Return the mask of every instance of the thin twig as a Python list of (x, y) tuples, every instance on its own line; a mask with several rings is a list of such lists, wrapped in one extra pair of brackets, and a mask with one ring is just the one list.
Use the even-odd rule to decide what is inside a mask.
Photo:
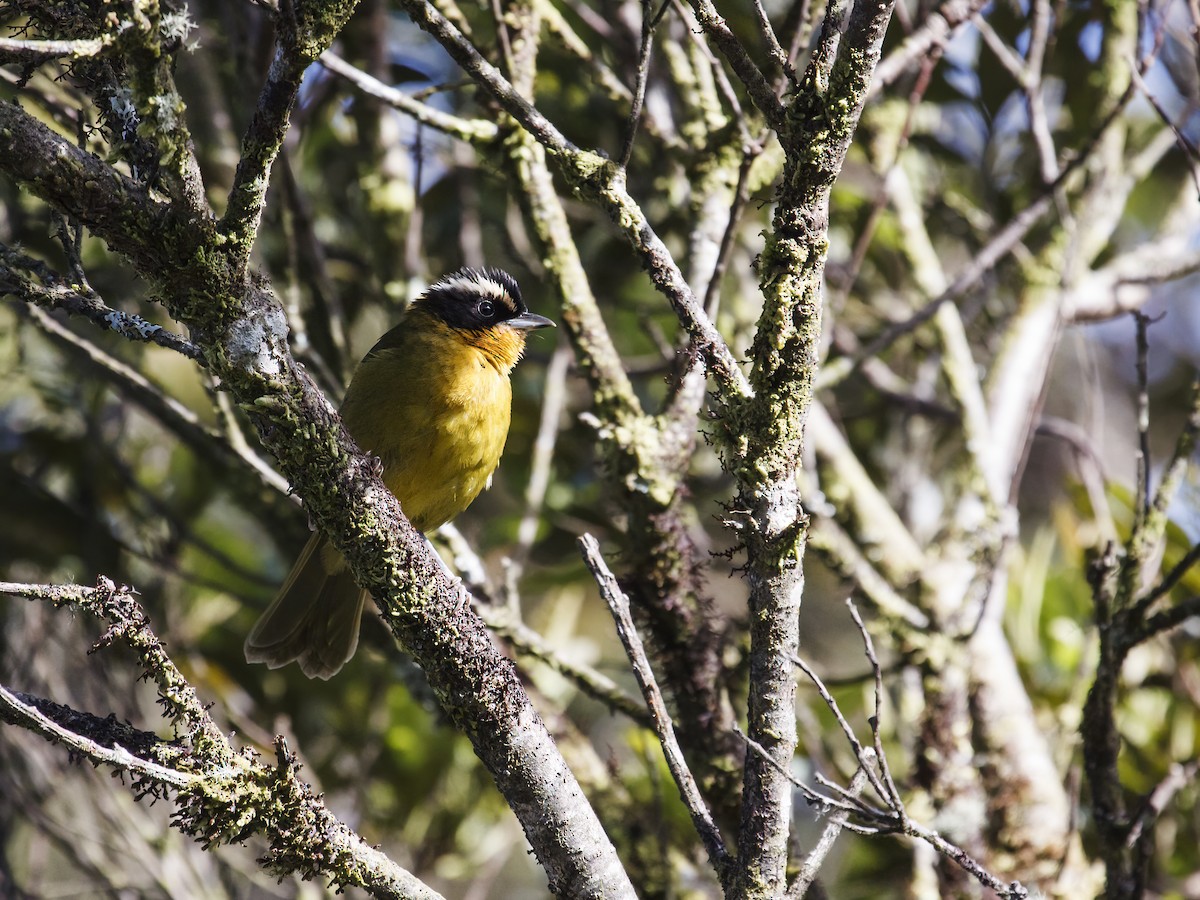
[(1149, 469), (1150, 461), (1149, 430), (1150, 422), (1148, 380), (1148, 328), (1153, 320), (1142, 312), (1133, 312), (1136, 329), (1136, 377), (1137, 391), (1136, 404), (1138, 439), (1135, 455), (1136, 465), (1136, 483), (1134, 531), (1144, 527), (1150, 504), (1150, 482)]
[(560, 430), (560, 422), (567, 399), (568, 371), (574, 355), (569, 343), (561, 341), (555, 349), (545, 373), (541, 412), (538, 428), (531, 451), (530, 474), (525, 493), (525, 506), (517, 531), (517, 544), (509, 558), (518, 578), (526, 565), (535, 539), (549, 483), (555, 447)]
[(1151, 638), (1172, 630), (1192, 618), (1200, 616), (1200, 596), (1193, 596), (1152, 616), (1136, 626), (1132, 632), (1124, 635), (1121, 644), (1123, 649), (1131, 648)]
[(704, 309), (711, 320), (716, 320), (720, 296), (720, 289), (736, 239), (738, 227), (749, 199), (749, 175), (754, 162), (762, 154), (766, 139), (764, 135), (763, 139), (744, 149), (742, 162), (739, 167), (738, 178), (728, 218), (712, 273), (707, 284), (703, 301)]
[(179, 353), (204, 365), (203, 353), (197, 344), (139, 316), (110, 308), (87, 282), (71, 284), (40, 261), (8, 246), (0, 245), (0, 293), (7, 293), (27, 302), (50, 309), (62, 309), (70, 314), (83, 316), (100, 327), (118, 334), (128, 340), (153, 343)]
[[(38, 734), (53, 743), (61, 744), (94, 763), (109, 765), (119, 771), (128, 771), (174, 789), (182, 790), (196, 786), (204, 776), (183, 772), (142, 758), (115, 742), (107, 746), (67, 728), (51, 718), (41, 709), (49, 702), (11, 690), (0, 684), (0, 719)], [(94, 728), (111, 730), (107, 720), (59, 707), (63, 711), (69, 712), (74, 720), (87, 719)], [(9, 593), (11, 585), (0, 583), (0, 592)], [(153, 734), (143, 733), (148, 738), (156, 738)]]
[(588, 533), (578, 538), (583, 560), (595, 579), (615, 621), (617, 630), (651, 714), (653, 727), (662, 747), (669, 768), (717, 875), (724, 882), (730, 861), (719, 830), (713, 821), (703, 797), (688, 767), (674, 733), (674, 727), (632, 619), (628, 599), (605, 562), (596, 539)]
[(764, 6), (762, 0), (753, 0), (753, 7), (760, 34), (767, 48), (767, 54), (785, 75), (788, 71), (788, 56), (782, 47), (777, 35)]
[(771, 126), (778, 129), (783, 126), (784, 110), (773, 88), (739, 39), (732, 31), (710, 0), (689, 0), (698, 22), (710, 40), (728, 62), (732, 70), (743, 84), (749, 97)]
[(1055, 438), (1064, 442), (1071, 448), (1078, 465), (1078, 476), (1087, 494), (1093, 518), (1099, 530), (1099, 544), (1117, 540), (1117, 531), (1107, 498), (1105, 486), (1108, 482), (1104, 461), (1087, 431), (1075, 423), (1056, 417), (1043, 415), (1036, 425), (1036, 434)]
[(948, 0), (934, 12), (929, 15), (920, 29), (912, 34), (877, 66), (869, 89), (868, 100), (873, 98), (905, 73), (910, 66), (926, 58), (934, 48), (944, 47), (953, 32), (969, 20), (987, 4), (987, 0)]
[[(1025, 900), (1029, 897), (1028, 890), (1017, 881), (1006, 883), (988, 871), (966, 851), (943, 838), (937, 831), (919, 825), (910, 818), (903, 821), (894, 816), (882, 816), (887, 824), (876, 826), (861, 826), (849, 820), (844, 823), (844, 827), (864, 835), (889, 834), (902, 834), (924, 841), (970, 874), (982, 884), (995, 892), (1001, 900)], [(786, 768), (780, 767), (770, 756), (766, 749), (735, 729), (737, 733), (752, 751), (774, 767), (807, 797), (828, 810), (848, 810), (852, 813), (860, 813), (859, 809), (851, 804), (830, 798), (809, 788)]]
[[(798, 899), (806, 896), (835, 841), (851, 815), (850, 810), (837, 810), (829, 816), (826, 826), (816, 844), (803, 861), (795, 879), (788, 889), (785, 897)], [(851, 780), (848, 790), (849, 794), (856, 796), (862, 792), (867, 782), (867, 770), (860, 765)]]
[(856, 736), (852, 727), (841, 711), (840, 706), (813, 669), (800, 657), (788, 654), (781, 655), (798, 668), (809, 678), (832, 713), (851, 747), (859, 766), (866, 770), (868, 779), (872, 787), (880, 798), (887, 801), (889, 797), (889, 792), (876, 773), (874, 762), (871, 758), (875, 755), (873, 751), (868, 753)]
[(315, 9), (291, 0), (281, 0), (275, 22), (275, 39), (273, 59), (242, 142), (242, 153), (236, 169), (225, 212), (219, 224), (220, 230), (228, 239), (230, 261), (239, 271), (247, 267), (265, 204), (272, 168), (287, 135), (291, 116), (305, 72), (318, 55), (328, 48), (354, 8), (354, 3), (327, 4), (321, 16), (314, 15)]
[(1189, 413), (1173, 449), (1171, 457), (1163, 471), (1158, 486), (1150, 503), (1150, 513), (1162, 517), (1163, 521), (1162, 527), (1165, 528), (1165, 517), (1177, 489), (1192, 460), (1192, 456), (1200, 433), (1200, 371), (1193, 378), (1189, 391)]
[[(788, 780), (795, 788), (801, 792), (811, 805), (815, 805), (822, 816), (836, 810), (845, 810), (872, 821), (876, 820), (889, 822), (893, 820), (886, 811), (876, 809), (867, 804), (858, 797), (848, 800), (831, 797), (813, 789), (795, 776), (787, 767), (779, 764), (760, 743), (755, 741), (747, 735), (735, 724), (733, 728), (734, 734), (745, 743), (748, 748)], [(822, 776), (816, 775), (817, 783), (829, 783)], [(845, 791), (839, 788), (834, 792), (843, 795)], [(853, 823), (847, 822), (845, 827), (851, 827)], [(888, 830), (896, 830), (889, 826)]]
[(594, 668), (568, 656), (554, 647), (539, 633), (518, 619), (514, 611), (504, 607), (491, 606), (484, 603), (477, 603), (472, 606), (491, 631), (515, 650), (517, 654), (537, 660), (572, 683), (584, 694), (612, 711), (623, 715), (642, 727), (654, 729), (654, 717), (637, 698), (624, 690), (610, 678)]
[[(1162, 540), (1167, 527), (1169, 507), (1188, 468), (1200, 434), (1200, 372), (1191, 385), (1188, 417), (1178, 437), (1170, 459), (1164, 468), (1158, 486), (1133, 530), (1126, 547), (1126, 559), (1121, 567), (1117, 603), (1129, 611), (1124, 615), (1143, 614), (1149, 605), (1138, 598), (1145, 566)], [(1148, 631), (1144, 628), (1135, 628), (1128, 642), (1121, 644), (1122, 652), (1147, 636), (1175, 625), (1187, 618), (1175, 610), (1169, 610), (1155, 617), (1156, 626)]]
[[(908, 318), (887, 328), (852, 358), (843, 358), (823, 366), (817, 377), (815, 388), (819, 393), (839, 384), (860, 367), (864, 360), (876, 357), (903, 335), (910, 333), (935, 315), (941, 304), (958, 300), (1001, 260), (1016, 247), (1029, 231), (1053, 205), (1057, 192), (1091, 156), (1086, 152), (1079, 152), (1062, 168), (1057, 179), (1045, 188), (1039, 197), (1019, 213), (974, 256), (971, 262), (941, 294)], [(1118, 101), (1085, 142), (1084, 147), (1092, 147), (1117, 118), (1132, 96), (1132, 86)]]
[(261, 457), (248, 449), (240, 451), (216, 432), (204, 424), (194, 412), (152, 384), (140, 373), (111, 356), (94, 344), (76, 335), (39, 307), (31, 306), (23, 309), (42, 330), (61, 344), (82, 355), (105, 374), (113, 385), (132, 398), (157, 418), (159, 422), (204, 457), (215, 453), (249, 467), (265, 486), (285, 495), (290, 495), (289, 483)]
[(1200, 174), (1197, 170), (1197, 164), (1200, 164), (1200, 152), (1195, 145), (1183, 132), (1147, 85), (1142, 77), (1138, 67), (1135, 63), (1131, 68), (1131, 75), (1134, 83), (1155, 111), (1158, 116), (1171, 131), (1175, 137), (1176, 143), (1183, 151), (1189, 161), (1189, 171), (1198, 194), (1200, 194)]
[(1185, 555), (1157, 585), (1145, 594), (1134, 608), (1137, 611), (1144, 611), (1169, 592), (1180, 582), (1187, 573), (1200, 559), (1200, 542), (1191, 547)]
[(882, 715), (883, 684), (881, 667), (877, 657), (872, 639), (852, 599), (848, 597), (845, 602), (864, 642), (864, 650), (870, 664), (874, 679), (874, 715), (868, 720), (872, 733), (876, 759), (881, 770), (887, 793), (885, 798), (902, 819), (906, 818), (903, 803), (891, 773), (887, 758), (883, 748), (880, 728)]
[(1126, 841), (1126, 846), (1131, 849), (1152, 840), (1152, 827), (1175, 794), (1193, 782), (1200, 771), (1200, 760), (1192, 760), (1186, 763), (1173, 763), (1167, 774), (1151, 792), (1147, 798), (1143, 807), (1131, 825)]
[(467, 119), (441, 111), (432, 106), (415, 99), (408, 94), (385, 84), (366, 72), (350, 64), (331, 51), (327, 51), (320, 56), (320, 63), (331, 72), (351, 83), (365, 94), (381, 101), (395, 109), (412, 117), (415, 121), (473, 144), (484, 144), (495, 140), (500, 132), (496, 123), (483, 119)]
[(651, 0), (643, 0), (643, 16), (641, 40), (635, 86), (629, 112), (626, 137), (619, 161), (620, 168), (626, 169), (632, 156), (635, 141), (642, 113), (649, 72), (654, 33), (658, 24), (671, 4), (672, 0), (663, 0), (657, 12), (651, 15), (650, 10)]

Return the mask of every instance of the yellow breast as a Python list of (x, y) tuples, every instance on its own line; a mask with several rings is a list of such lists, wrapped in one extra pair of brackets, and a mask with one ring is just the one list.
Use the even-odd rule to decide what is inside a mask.
[(418, 531), (433, 530), (463, 511), (487, 485), (504, 449), (511, 416), (511, 389), (508, 375), (523, 349), (523, 335), (508, 327), (490, 329), (488, 333), (463, 332), (413, 308), (397, 328), (385, 335), (358, 368), (347, 391), (340, 415), (360, 447), (382, 459), (384, 480)]

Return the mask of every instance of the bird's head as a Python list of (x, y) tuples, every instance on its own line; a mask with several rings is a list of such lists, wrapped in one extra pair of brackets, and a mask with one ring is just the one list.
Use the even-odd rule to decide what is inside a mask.
[(520, 289), (513, 277), (504, 271), (494, 268), (478, 269), (467, 267), (450, 274), (433, 284), (415, 301), (421, 309), (431, 314), (455, 331), (465, 342), (479, 349), (506, 373), (514, 366), (523, 352), (526, 332), (555, 325), (550, 319), (529, 312), (522, 299)]

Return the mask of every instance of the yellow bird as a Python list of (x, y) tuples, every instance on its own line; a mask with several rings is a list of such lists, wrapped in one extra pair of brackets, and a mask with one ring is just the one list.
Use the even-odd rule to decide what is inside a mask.
[[(511, 418), (510, 373), (523, 354), (527, 331), (554, 326), (551, 320), (528, 312), (515, 280), (502, 270), (464, 268), (441, 279), (410, 304), (398, 324), (378, 341), (352, 375), (339, 415), (361, 449), (381, 459), (383, 480), (417, 531), (436, 529), (464, 510), (489, 483), (503, 451)], [(311, 537), (274, 601), (257, 622), (245, 642), (246, 659), (276, 668), (296, 660), (307, 676), (328, 679), (354, 654), (367, 592), (359, 588), (341, 555), (319, 531)]]

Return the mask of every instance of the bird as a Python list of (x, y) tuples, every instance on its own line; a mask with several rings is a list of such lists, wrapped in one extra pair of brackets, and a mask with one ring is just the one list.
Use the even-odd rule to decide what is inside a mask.
[[(511, 372), (521, 358), (529, 331), (555, 326), (551, 319), (528, 312), (515, 279), (501, 269), (466, 267), (445, 276), (411, 302), (395, 326), (380, 338), (353, 373), (339, 412), (346, 429), (362, 450), (379, 458), (383, 480), (414, 527), (423, 534), (437, 528), (464, 511), (489, 484), (505, 446), (511, 418)], [(276, 597), (244, 640), (246, 660), (278, 668), (295, 660), (308, 678), (331, 679), (352, 656), (357, 647), (360, 624), (368, 592), (359, 588), (344, 559), (320, 530), (310, 538)]]

